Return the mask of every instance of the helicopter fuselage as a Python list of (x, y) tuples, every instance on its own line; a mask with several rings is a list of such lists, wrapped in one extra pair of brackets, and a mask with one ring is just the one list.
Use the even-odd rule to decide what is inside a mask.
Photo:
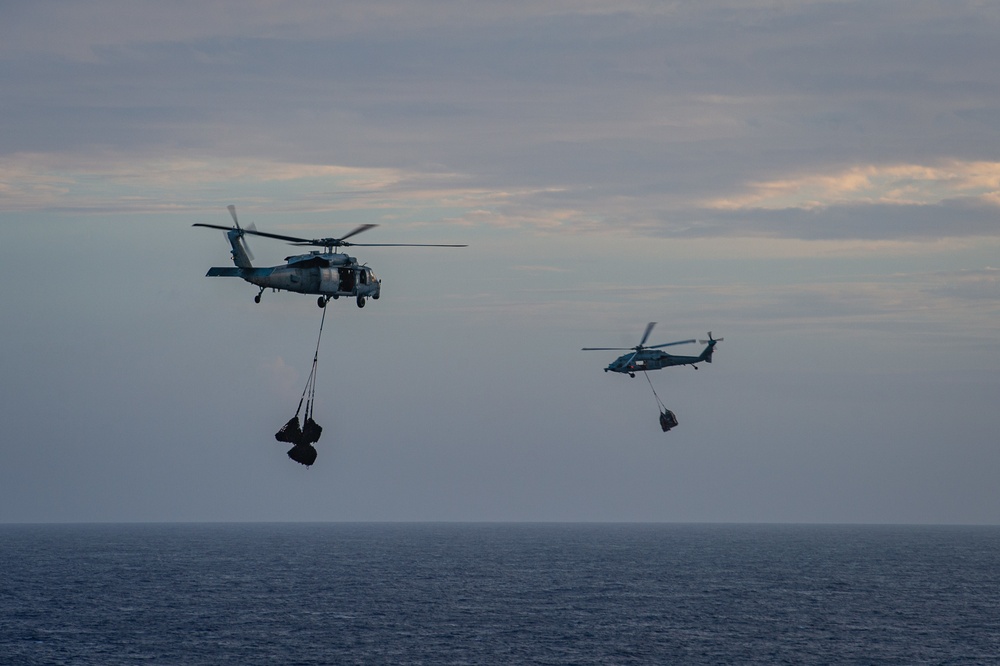
[(206, 276), (239, 277), (263, 290), (267, 289), (317, 295), (323, 298), (355, 297), (361, 305), (366, 298), (379, 299), (381, 289), (381, 281), (368, 266), (359, 265), (355, 258), (343, 253), (322, 253), (315, 251), (308, 254), (287, 257), (285, 265), (270, 267), (211, 267)]
[(633, 353), (624, 354), (613, 361), (605, 368), (605, 372), (611, 371), (630, 375), (634, 377), (636, 372), (642, 372), (676, 366), (689, 365), (697, 367), (697, 363), (706, 362), (711, 364), (715, 341), (711, 341), (700, 356), (690, 356), (674, 355), (655, 349), (642, 349)]

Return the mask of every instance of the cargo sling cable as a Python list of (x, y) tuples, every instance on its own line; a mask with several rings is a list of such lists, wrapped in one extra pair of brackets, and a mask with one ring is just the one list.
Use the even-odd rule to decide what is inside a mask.
[(679, 424), (673, 412), (668, 409), (658, 395), (653, 386), (648, 373), (644, 371), (643, 373), (649, 384), (660, 411), (659, 421), (662, 430), (666, 432)]
[[(274, 435), (278, 441), (294, 444), (287, 454), (289, 458), (306, 466), (311, 466), (317, 457), (317, 453), (313, 445), (320, 437), (323, 429), (312, 419), (316, 384), (318, 357), (327, 308), (324, 308), (311, 370), (294, 416)], [(299, 421), (299, 415), (302, 411), (303, 404), (305, 404), (304, 421), (300, 428)]]

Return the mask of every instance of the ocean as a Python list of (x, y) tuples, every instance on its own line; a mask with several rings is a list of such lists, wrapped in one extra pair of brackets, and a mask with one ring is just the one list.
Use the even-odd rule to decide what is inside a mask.
[(427, 524), (170, 524), (0, 525), (0, 664), (13, 666), (43, 664), (311, 665), (332, 664), (1000, 664), (1000, 527), (606, 524)]

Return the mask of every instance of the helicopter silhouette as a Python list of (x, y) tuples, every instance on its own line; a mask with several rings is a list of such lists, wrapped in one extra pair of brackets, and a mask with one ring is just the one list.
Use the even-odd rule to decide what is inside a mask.
[[(368, 298), (379, 299), (381, 291), (381, 281), (367, 264), (359, 265), (356, 258), (334, 250), (341, 247), (361, 246), (372, 247), (468, 247), (462, 244), (356, 243), (345, 240), (379, 225), (362, 224), (340, 238), (307, 239), (259, 231), (252, 226), (245, 228), (240, 226), (234, 205), (228, 205), (235, 227), (195, 222), (192, 226), (220, 229), (224, 231), (232, 249), (233, 267), (211, 267), (205, 276), (239, 277), (261, 289), (253, 299), (258, 304), (265, 289), (318, 295), (317, 304), (323, 309), (330, 299), (338, 299), (342, 296), (355, 298), (358, 308), (364, 307)], [(314, 249), (307, 254), (286, 257), (284, 266), (256, 267), (252, 265), (253, 256), (245, 240), (246, 234), (286, 241), (292, 245), (323, 248), (323, 252)]]
[(581, 348), (586, 351), (628, 350), (632, 352), (625, 354), (612, 361), (603, 371), (607, 372), (627, 373), (634, 379), (636, 372), (643, 372), (676, 366), (689, 365), (697, 369), (697, 363), (703, 362), (711, 363), (715, 345), (724, 338), (713, 339), (711, 331), (708, 335), (708, 340), (699, 341), (707, 345), (699, 356), (688, 356), (674, 355), (659, 351), (660, 348), (697, 342), (692, 339), (647, 346), (645, 344), (656, 322), (650, 322), (647, 326), (639, 345), (630, 348), (602, 347)]

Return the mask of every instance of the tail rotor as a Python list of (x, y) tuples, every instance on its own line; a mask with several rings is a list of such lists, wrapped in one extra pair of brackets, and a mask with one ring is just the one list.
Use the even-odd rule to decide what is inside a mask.
[[(700, 344), (706, 344), (707, 346), (700, 356), (701, 359), (708, 363), (711, 363), (715, 347), (717, 343), (723, 340), (721, 337), (717, 339), (713, 338), (712, 333), (708, 331), (708, 340), (700, 340)], [(694, 367), (697, 368), (696, 364)]]
[(238, 233), (239, 239), (238, 241), (242, 248), (244, 253), (249, 260), (253, 261), (255, 258), (246, 240), (245, 235), (246, 232), (255, 233), (256, 229), (255, 224), (251, 223), (245, 230), (240, 226), (236, 212), (235, 205), (230, 204), (227, 207), (231, 215)]
[(713, 344), (720, 342), (724, 340), (723, 338), (714, 339), (710, 330), (707, 335), (708, 335), (708, 340), (699, 340), (699, 344)]

